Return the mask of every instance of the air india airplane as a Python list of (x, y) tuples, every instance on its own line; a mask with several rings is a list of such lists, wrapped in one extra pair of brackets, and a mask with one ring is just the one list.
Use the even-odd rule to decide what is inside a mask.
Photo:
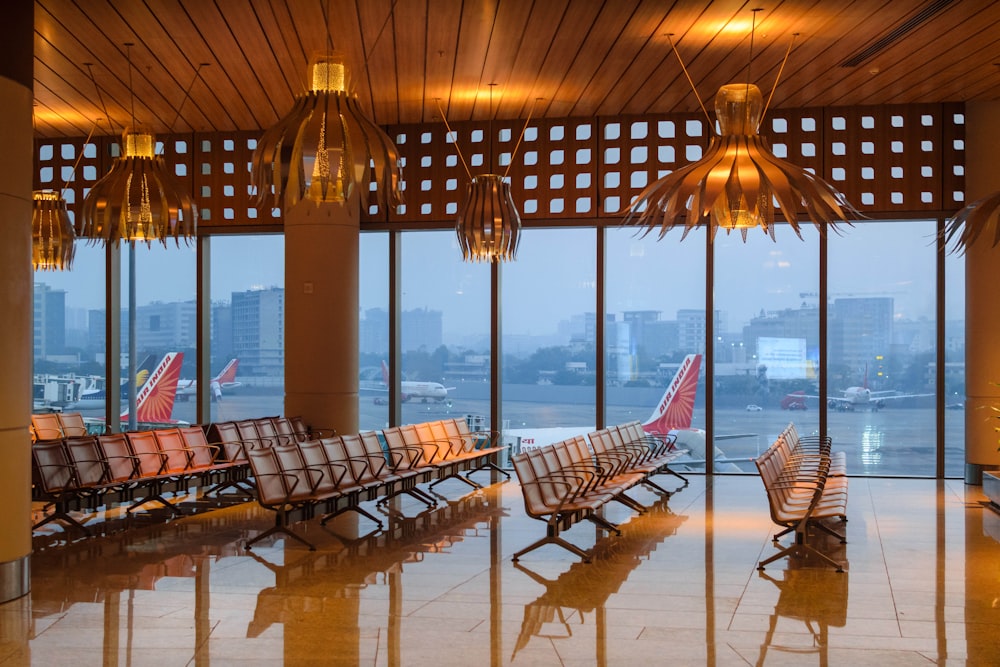
[[(172, 412), (183, 360), (183, 352), (171, 352), (166, 354), (140, 389), (137, 396), (136, 411), (136, 421), (144, 423), (172, 423)], [(127, 409), (120, 415), (123, 421), (128, 420), (129, 414)]]
[[(693, 414), (701, 361), (701, 354), (690, 354), (685, 357), (650, 416), (642, 425), (644, 431), (655, 436), (675, 438), (675, 448), (688, 451), (687, 459), (678, 463), (704, 464), (707, 450), (706, 434), (704, 430), (692, 427)], [(523, 449), (544, 446), (573, 436), (590, 433), (595, 427), (578, 426), (570, 427), (511, 429), (504, 431), (504, 436), (518, 436)], [(714, 451), (715, 460), (726, 462), (724, 452), (716, 447)], [(746, 437), (751, 434), (715, 437), (719, 439)]]
[[(932, 393), (912, 394), (902, 394), (892, 390), (880, 391), (872, 391), (868, 385), (868, 367), (866, 363), (862, 386), (852, 386), (840, 391), (841, 396), (827, 396), (827, 406), (839, 411), (852, 411), (860, 409), (868, 409), (874, 412), (885, 406), (886, 402), (896, 400), (934, 396)], [(806, 394), (803, 390), (786, 395), (781, 402), (781, 408), (786, 409), (806, 409), (805, 398), (819, 399), (819, 396)]]
[[(234, 358), (228, 362), (221, 372), (210, 380), (211, 401), (221, 400), (224, 389), (233, 389), (241, 386), (241, 382), (235, 380), (239, 363), (238, 359)], [(182, 380), (178, 382), (177, 397), (179, 401), (187, 401), (190, 396), (197, 395), (197, 380)]]

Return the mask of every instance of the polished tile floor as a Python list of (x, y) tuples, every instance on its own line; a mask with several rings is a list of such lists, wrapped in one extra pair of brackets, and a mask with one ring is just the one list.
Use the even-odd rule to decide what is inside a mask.
[(608, 507), (607, 518), (622, 522), (623, 536), (600, 538), (590, 523), (574, 526), (565, 536), (585, 549), (596, 545), (592, 564), (585, 564), (556, 546), (546, 546), (513, 563), (511, 554), (544, 534), (544, 524), (525, 516), (517, 482), (500, 483), (478, 493), (453, 480), (437, 487), (448, 500), (429, 512), (405, 501), (384, 532), (362, 535), (375, 524), (349, 517), (323, 528), (315, 520), (295, 526), (319, 547), (314, 552), (285, 539), (266, 540), (247, 552), (244, 541), (272, 525), (271, 515), (249, 502), (212, 509), (192, 495), (178, 499), (195, 514), (169, 521), (154, 511), (125, 521), (113, 512), (90, 519), (100, 536), (65, 543), (69, 534), (53, 526), (36, 535), (31, 594), (0, 606), (0, 665), (637, 665), (812, 665), (1000, 665), (1000, 516), (983, 506), (981, 489), (953, 481), (851, 478), (847, 544), (818, 539), (819, 548), (846, 564), (843, 574), (817, 563), (778, 561), (758, 573), (757, 561), (775, 552), (765, 498), (758, 477), (694, 477), (668, 499), (640, 489), (633, 495), (652, 509), (640, 516), (620, 506)]

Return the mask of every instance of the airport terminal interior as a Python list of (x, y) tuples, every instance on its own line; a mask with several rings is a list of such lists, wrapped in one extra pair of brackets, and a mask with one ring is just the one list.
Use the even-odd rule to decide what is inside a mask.
[[(223, 665), (1000, 664), (1000, 528), (999, 355), (994, 336), (1000, 205), (1000, 4), (985, 0), (727, 2), (719, 0), (155, 0), (17, 0), (11, 5), (0, 82), (12, 159), (0, 170), (1, 216), (13, 220), (33, 205), (32, 266), (0, 262), (9, 324), (0, 338), (10, 369), (0, 381), (0, 444), (18, 454), (0, 466), (0, 637), (0, 665)], [(8, 255), (29, 246), (29, 234), (6, 225)]]

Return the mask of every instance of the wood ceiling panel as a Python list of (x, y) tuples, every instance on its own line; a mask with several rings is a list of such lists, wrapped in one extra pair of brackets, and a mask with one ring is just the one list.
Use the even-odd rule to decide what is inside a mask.
[[(681, 1), (631, 0), (36, 0), (35, 68), (38, 136), (78, 136), (87, 132), (95, 117), (103, 116), (84, 62), (90, 62), (116, 126), (128, 120), (131, 107), (124, 42), (133, 41), (135, 114), (154, 131), (202, 131), (261, 130), (285, 113), (304, 86), (308, 56), (325, 48), (328, 33), (353, 70), (353, 87), (363, 107), (380, 124), (427, 122), (438, 115), (434, 98), (440, 98), (449, 121), (484, 120), (490, 112), (488, 83), (496, 81), (494, 106), (498, 118), (524, 117), (537, 97), (545, 98), (534, 114), (549, 117), (694, 112), (699, 106), (663, 34), (670, 31), (701, 95), (708, 104), (719, 86), (741, 77), (749, 54), (750, 0)], [(772, 103), (777, 108), (998, 99), (1000, 87), (1000, 3), (983, 0), (837, 0), (777, 0), (759, 14), (752, 77), (767, 94), (794, 32), (800, 33)], [(840, 67), (841, 62), (884, 38), (921, 12), (929, 15), (924, 22), (855, 67)], [(210, 63), (195, 81), (195, 71), (202, 62)]]

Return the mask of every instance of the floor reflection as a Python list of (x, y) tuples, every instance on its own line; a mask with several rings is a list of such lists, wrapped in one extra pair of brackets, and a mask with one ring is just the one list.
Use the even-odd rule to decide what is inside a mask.
[[(770, 617), (768, 629), (756, 665), (764, 665), (769, 651), (776, 651), (792, 656), (797, 660), (808, 654), (816, 654), (820, 665), (828, 665), (829, 627), (842, 627), (846, 624), (848, 605), (849, 573), (818, 569), (796, 569), (792, 564), (778, 579), (763, 571), (758, 572), (760, 577), (774, 584), (780, 591), (779, 599)], [(801, 634), (789, 632), (784, 636), (793, 636), (798, 640), (793, 644), (776, 643), (774, 638), (782, 618), (802, 623), (807, 634), (805, 643)]]
[[(571, 637), (573, 633), (570, 617), (575, 615), (577, 624), (585, 624), (584, 615), (602, 611), (609, 597), (617, 592), (635, 568), (639, 567), (664, 540), (674, 534), (687, 517), (675, 514), (668, 506), (668, 497), (663, 497), (648, 508), (644, 514), (635, 517), (622, 527), (622, 536), (599, 541), (592, 550), (592, 563), (577, 561), (555, 579), (548, 579), (532, 570), (519, 561), (512, 566), (546, 588), (545, 592), (535, 600), (525, 605), (521, 629), (513, 649), (511, 660), (535, 637), (551, 640)], [(599, 637), (607, 635), (603, 614), (597, 613), (594, 621), (597, 625), (596, 632)], [(606, 655), (597, 655), (597, 665), (606, 665)]]
[(281, 539), (265, 540), (248, 553), (244, 543), (273, 524), (273, 517), (254, 503), (235, 504), (178, 518), (143, 513), (126, 529), (108, 516), (108, 526), (91, 539), (68, 539), (55, 528), (36, 538), (30, 596), (0, 606), (0, 665), (363, 665), (846, 664), (1000, 663), (1000, 516), (982, 507), (982, 494), (958, 481), (851, 478), (847, 545), (824, 544), (850, 564), (844, 574), (789, 558), (758, 575), (755, 564), (771, 549), (772, 525), (759, 478), (728, 476), (711, 480), (694, 474), (690, 485), (666, 499), (639, 489), (635, 497), (652, 510), (642, 515), (612, 504), (608, 518), (622, 525), (622, 536), (603, 536), (576, 525), (566, 536), (594, 550), (593, 563), (585, 564), (559, 549), (542, 548), (517, 565), (510, 555), (534, 541), (545, 527), (524, 514), (520, 489), (511, 481), (468, 494), (461, 484), (438, 487), (449, 500), (432, 510), (404, 499), (390, 514), (386, 532), (365, 534), (369, 522), (345, 515), (325, 527), (314, 520), (295, 525), (318, 549), (314, 552)]

